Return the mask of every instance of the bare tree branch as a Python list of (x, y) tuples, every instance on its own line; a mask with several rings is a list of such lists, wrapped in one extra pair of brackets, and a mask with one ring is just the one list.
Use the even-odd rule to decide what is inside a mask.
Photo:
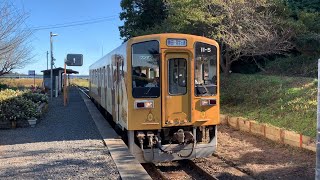
[[(224, 13), (224, 17), (222, 24), (219, 28), (220, 37), (220, 41), (223, 42), (222, 50), (224, 57), (221, 62), (221, 65), (225, 73), (229, 72), (232, 63), (243, 57), (248, 57), (263, 56), (275, 54), (284, 54), (294, 47), (291, 41), (293, 34), (289, 29), (281, 28), (275, 15), (271, 8), (268, 9), (269, 3), (264, 0), (248, 0), (244, 1), (240, 0), (220, 0), (217, 7), (210, 9), (212, 16), (218, 16)], [(257, 67), (261, 69), (261, 65)], [(219, 12), (214, 10), (219, 9)]]
[(5, 2), (0, 3), (0, 76), (9, 72), (14, 69), (23, 68), (27, 63), (31, 62), (32, 58), (31, 51), (32, 49), (28, 45), (27, 39), (32, 35), (32, 31), (22, 26), (27, 18), (27, 15), (18, 11), (11, 5)]

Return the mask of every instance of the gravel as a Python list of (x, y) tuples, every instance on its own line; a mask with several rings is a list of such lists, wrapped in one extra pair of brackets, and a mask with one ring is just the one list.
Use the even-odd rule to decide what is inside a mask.
[(40, 121), (35, 128), (21, 128), (9, 130), (0, 130), (0, 179), (92, 179), (120, 179), (116, 166), (111, 157), (108, 150), (104, 145), (101, 137), (77, 89), (73, 88), (69, 92), (70, 101), (67, 107), (63, 107), (63, 101), (62, 97), (55, 98), (49, 105), (49, 111)]
[[(235, 130), (229, 127), (221, 125), (223, 126), (219, 126), (217, 155), (233, 163), (238, 168), (243, 170), (248, 173), (253, 177), (257, 179), (268, 179), (272, 180), (277, 179), (304, 179), (302, 180), (310, 179), (314, 179), (315, 173), (316, 156), (314, 152), (299, 149), (274, 142), (262, 137), (250, 135), (251, 134)], [(206, 158), (210, 160), (212, 158)]]

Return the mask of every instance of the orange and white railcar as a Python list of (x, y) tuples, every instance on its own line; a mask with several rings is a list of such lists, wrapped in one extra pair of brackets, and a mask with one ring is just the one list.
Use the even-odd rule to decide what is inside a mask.
[(184, 34), (165, 33), (135, 37), (129, 40), (90, 66), (90, 73), (89, 96), (111, 115), (114, 123), (126, 133), (128, 146), (133, 155), (141, 162), (159, 162), (210, 156), (215, 150), (217, 145), (217, 127), (219, 120), (220, 103), (219, 98), (219, 46), (216, 41), (203, 37)]

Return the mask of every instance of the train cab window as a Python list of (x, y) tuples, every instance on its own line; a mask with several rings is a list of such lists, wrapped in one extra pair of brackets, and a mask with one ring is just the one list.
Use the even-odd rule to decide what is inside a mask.
[(182, 95), (187, 93), (187, 63), (186, 59), (178, 58), (172, 58), (174, 59), (169, 59), (169, 63), (168, 66), (169, 66), (168, 70), (169, 90), (169, 94), (172, 95)]
[(159, 46), (159, 42), (154, 40), (155, 41), (150, 41), (138, 43), (132, 45), (132, 94), (134, 98), (155, 98), (160, 96), (160, 63)]
[(217, 92), (217, 50), (216, 46), (200, 42), (195, 43), (195, 95), (198, 96), (211, 96), (216, 94)]

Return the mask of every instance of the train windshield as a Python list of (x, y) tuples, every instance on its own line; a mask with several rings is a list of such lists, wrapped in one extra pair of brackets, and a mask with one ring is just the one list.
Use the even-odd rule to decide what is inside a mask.
[(195, 45), (195, 95), (198, 96), (211, 96), (216, 94), (217, 92), (217, 48), (214, 46), (209, 44), (198, 42)]
[(134, 98), (155, 98), (160, 96), (160, 62), (159, 45), (159, 41), (150, 41), (146, 42), (138, 43), (132, 45), (132, 94)]

